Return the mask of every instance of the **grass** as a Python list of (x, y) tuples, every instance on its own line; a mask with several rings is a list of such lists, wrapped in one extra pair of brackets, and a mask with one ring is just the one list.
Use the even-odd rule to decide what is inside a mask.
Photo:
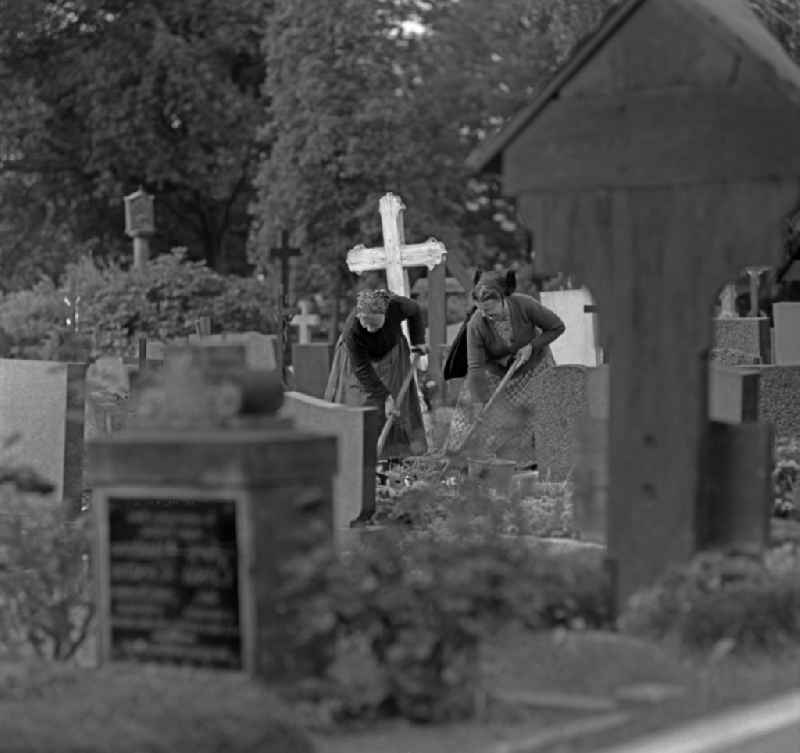
[(269, 751), (285, 753), (313, 753), (312, 741), (291, 721), (291, 713), (271, 692), (239, 674), (180, 669), (120, 666), (91, 670), (32, 663), (0, 663), (0, 749), (5, 753), (207, 753)]
[[(537, 746), (535, 753), (587, 753), (745, 703), (758, 702), (795, 688), (800, 684), (800, 669), (795, 656), (730, 657), (715, 663), (707, 657), (682, 656), (670, 650), (613, 633), (590, 632), (565, 634), (555, 631), (534, 634), (510, 627), (485, 649), (485, 679), (488, 691), (536, 694), (558, 692), (613, 700), (615, 692), (626, 685), (657, 682), (684, 688), (683, 694), (652, 704), (617, 701), (618, 710), (631, 715), (628, 722), (610, 728)], [(555, 730), (576, 721), (608, 716), (608, 712), (592, 714), (519, 706), (502, 714), (493, 709), (485, 719), (434, 727), (420, 727), (398, 722), (377, 725), (368, 731), (340, 733), (317, 738), (320, 753), (405, 753), (411, 749), (418, 753), (486, 753), (500, 742), (521, 740)]]

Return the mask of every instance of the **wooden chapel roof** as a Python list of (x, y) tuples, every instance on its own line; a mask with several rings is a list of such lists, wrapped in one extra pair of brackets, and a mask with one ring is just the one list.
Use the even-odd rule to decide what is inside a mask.
[[(669, 0), (678, 10), (682, 10), (699, 23), (720, 42), (728, 46), (738, 54), (754, 59), (769, 76), (779, 92), (796, 104), (800, 105), (800, 71), (778, 42), (742, 0)], [(476, 171), (486, 170), (499, 165), (503, 152), (549, 104), (558, 98), (560, 90), (574, 78), (638, 11), (649, 3), (658, 0), (624, 0), (612, 7), (597, 29), (579, 43), (571, 56), (544, 87), (540, 94), (529, 104), (515, 114), (501, 129), (473, 151), (467, 159), (467, 166)]]

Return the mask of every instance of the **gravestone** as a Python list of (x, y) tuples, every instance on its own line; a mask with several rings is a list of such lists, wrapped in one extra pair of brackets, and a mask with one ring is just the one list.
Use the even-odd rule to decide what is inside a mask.
[(775, 363), (779, 365), (800, 365), (800, 302), (780, 302), (773, 305), (773, 311), (775, 334)]
[(127, 401), (130, 394), (130, 378), (128, 368), (120, 357), (104, 356), (94, 361), (88, 368), (86, 374), (85, 401), (86, 409), (84, 439), (89, 440), (101, 435), (110, 434), (123, 428), (127, 411)]
[(744, 352), (763, 363), (771, 363), (772, 346), (769, 320), (765, 317), (719, 317), (714, 320), (714, 347), (720, 349)]
[(545, 371), (537, 378), (532, 396), (532, 401), (535, 418), (535, 455), (540, 478), (545, 481), (562, 481), (572, 477), (578, 456), (577, 449), (579, 426), (588, 409), (587, 379), (588, 367), (577, 365), (559, 365)]
[[(700, 525), (698, 529), (699, 541), (705, 546), (736, 546), (762, 549), (767, 543), (767, 528), (772, 502), (766, 481), (769, 476), (772, 435), (759, 427), (747, 434), (748, 429), (732, 431), (729, 426), (741, 424), (755, 424), (760, 418), (760, 376), (764, 369), (712, 366), (709, 371), (708, 405), (713, 435), (711, 441), (714, 448), (705, 480), (706, 487), (698, 513)], [(575, 512), (576, 526), (582, 539), (603, 544), (607, 542), (608, 458), (608, 441), (610, 397), (610, 367), (606, 365), (587, 370), (586, 380), (587, 408), (586, 416), (578, 425), (577, 457), (575, 461)], [(727, 462), (736, 466), (740, 474), (726, 474), (722, 469)]]
[(304, 298), (298, 302), (299, 313), (294, 315), (289, 323), (298, 330), (298, 343), (303, 344), (310, 343), (312, 330), (320, 325), (320, 318), (318, 314), (312, 313), (311, 308), (312, 303)]
[(788, 366), (769, 365), (755, 368), (759, 376), (758, 401), (758, 412), (760, 420), (771, 425), (778, 437), (800, 438), (800, 377), (800, 365)]
[(29, 466), (55, 486), (52, 496), (55, 500), (66, 499), (79, 510), (83, 486), (83, 451), (85, 412), (85, 381), (86, 365), (45, 361), (0, 358), (0, 442), (19, 434), (19, 440), (4, 452), (5, 462)]
[[(330, 543), (332, 523), (332, 478), (336, 470), (336, 438), (297, 430), (289, 420), (273, 416), (282, 398), (278, 372), (246, 372), (239, 375), (241, 389), (239, 411), (227, 411), (210, 420), (201, 409), (191, 415), (198, 420), (178, 428), (171, 423), (175, 413), (170, 396), (181, 389), (181, 378), (194, 390), (198, 386), (191, 376), (168, 370), (149, 399), (160, 399), (162, 407), (148, 424), (88, 443), (96, 538), (94, 562), (96, 570), (99, 656), (102, 661), (136, 661), (177, 664), (246, 671), (274, 683), (306, 671), (305, 658), (292, 651), (293, 637), (303, 606), (281, 591), (289, 576), (285, 568), (296, 560), (309, 561), (318, 547)], [(214, 386), (205, 382), (207, 389), (195, 395), (198, 403), (213, 402)]]
[(735, 368), (717, 365), (712, 365), (709, 371), (709, 417), (714, 421), (733, 423), (752, 423), (759, 420), (759, 370), (752, 368)]
[(333, 514), (335, 535), (339, 537), (352, 523), (369, 521), (375, 510), (375, 470), (377, 463), (377, 445), (379, 422), (377, 411), (370, 407), (356, 407), (333, 403), (297, 392), (287, 392), (282, 414), (291, 418), (300, 430), (337, 436), (337, 473), (334, 479)]
[(323, 398), (325, 391), (332, 363), (334, 347), (327, 343), (294, 343), (292, 349), (292, 364), (294, 376), (293, 386), (295, 391), (318, 398)]
[(585, 310), (585, 306), (592, 306), (593, 302), (590, 292), (586, 288), (558, 291), (543, 291), (540, 295), (541, 303), (552, 310), (565, 322), (566, 331), (550, 345), (555, 360), (558, 365), (583, 365), (593, 367), (602, 363), (602, 356), (597, 345), (597, 314)]
[(204, 347), (225, 346), (243, 346), (245, 350), (245, 364), (248, 369), (276, 370), (280, 362), (280, 352), (278, 336), (265, 334), (259, 332), (251, 331), (249, 332), (232, 332), (208, 335), (204, 336), (194, 335), (189, 336), (188, 342), (193, 345), (200, 345)]
[[(520, 217), (535, 232), (543, 263), (590, 286), (599, 306), (599, 338), (614, 368), (610, 388), (609, 451), (609, 564), (614, 575), (617, 604), (662, 574), (670, 564), (684, 562), (696, 552), (702, 539), (695, 522), (704, 503), (706, 471), (740, 473), (733, 463), (720, 467), (706, 457), (712, 431), (707, 410), (708, 352), (712, 342), (710, 303), (718, 290), (748, 264), (776, 265), (782, 256), (782, 222), (800, 201), (800, 130), (785, 127), (800, 118), (800, 71), (743, 0), (625, 0), (609, 13), (596, 33), (583, 43), (539, 95), (469, 157), (472, 168), (500, 171), (504, 192), (516, 200)], [(768, 426), (744, 423), (733, 432), (770, 434)]]

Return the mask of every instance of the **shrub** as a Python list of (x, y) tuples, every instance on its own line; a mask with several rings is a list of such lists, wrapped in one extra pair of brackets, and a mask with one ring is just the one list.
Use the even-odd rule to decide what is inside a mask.
[(187, 261), (181, 251), (156, 257), (144, 270), (126, 270), (114, 265), (99, 267), (89, 258), (69, 266), (60, 286), (44, 280), (32, 290), (8, 294), (0, 302), (0, 328), (4, 333), (12, 357), (55, 359), (75, 356), (73, 328), (67, 324), (69, 309), (63, 298), (80, 295), (78, 327), (80, 336), (96, 351), (134, 357), (139, 336), (167, 339), (193, 334), (196, 320), (202, 317), (211, 317), (215, 331), (256, 331), (271, 333), (278, 332), (278, 323), (266, 287), (256, 279), (219, 275), (202, 263)]
[(3, 555), (0, 565), (0, 643), (10, 650), (32, 650), (38, 657), (63, 662), (73, 658), (87, 637), (94, 612), (93, 594), (90, 585), (89, 560), (90, 542), (86, 515), (70, 519), (66, 504), (46, 500), (39, 495), (48, 491), (48, 484), (41, 482), (32, 472), (4, 469), (0, 474), (0, 541)]
[(326, 553), (291, 564), (287, 597), (299, 605), (293, 616), (297, 624), (295, 652), (305, 657), (313, 656), (316, 678), (327, 683), (331, 714), (337, 718), (395, 714), (418, 722), (439, 721), (471, 715), (479, 685), (478, 660), (481, 639), (500, 625), (515, 619), (531, 628), (605, 626), (610, 622), (608, 583), (594, 559), (555, 557), (530, 549), (521, 539), (494, 535), (491, 531), (474, 530), (457, 535), (401, 534), (398, 530), (368, 533), (364, 544), (342, 559)]
[(652, 587), (634, 594), (620, 619), (621, 630), (655, 640), (671, 640), (690, 650), (706, 650), (726, 643), (733, 651), (777, 650), (800, 641), (800, 564), (795, 549), (784, 549), (773, 553), (763, 561), (751, 556), (709, 552), (698, 555), (687, 565), (673, 568)]
[(64, 304), (56, 286), (50, 280), (43, 280), (33, 288), (8, 294), (0, 299), (0, 329), (3, 333), (7, 351), (6, 356), (16, 358), (40, 358), (44, 360), (53, 360), (57, 351), (61, 332), (66, 329)]

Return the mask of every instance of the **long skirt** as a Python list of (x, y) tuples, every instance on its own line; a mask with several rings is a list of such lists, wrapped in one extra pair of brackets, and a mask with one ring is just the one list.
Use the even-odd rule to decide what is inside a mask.
[[(399, 414), (395, 418), (380, 459), (396, 458), (424, 454), (427, 449), (426, 437), (417, 387), (412, 381), (402, 401), (394, 405)], [(349, 351), (340, 337), (335, 350), (330, 374), (324, 396), (327, 401), (359, 407), (371, 404), (353, 369)], [(396, 400), (404, 380), (412, 368), (410, 350), (406, 340), (403, 336), (395, 347), (384, 358), (371, 362), (379, 378)], [(380, 421), (379, 432), (385, 423), (384, 405), (378, 407)]]
[[(534, 400), (537, 394), (537, 383), (543, 372), (556, 364), (548, 347), (537, 363), (528, 368), (523, 368), (509, 379), (502, 391), (484, 414), (471, 436), (464, 442), (473, 425), (475, 416), (470, 404), (470, 392), (466, 379), (463, 385), (451, 420), (449, 432), (444, 448), (445, 452), (484, 458), (491, 457), (515, 461), (520, 467), (535, 463), (535, 430), (536, 418)], [(502, 379), (487, 370), (487, 378), (490, 394), (494, 393)]]

